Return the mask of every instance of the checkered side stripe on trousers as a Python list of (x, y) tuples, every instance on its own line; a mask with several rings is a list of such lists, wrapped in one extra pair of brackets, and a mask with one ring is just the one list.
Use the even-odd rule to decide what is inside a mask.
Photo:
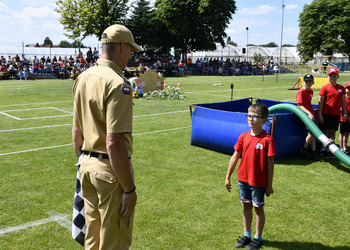
[(79, 157), (79, 162), (77, 165), (78, 167), (76, 179), (76, 183), (74, 199), (73, 213), (72, 226), (72, 237), (83, 246), (84, 246), (84, 241), (86, 230), (85, 219), (84, 198), (81, 191), (81, 186), (79, 174), (80, 161), (82, 157)]

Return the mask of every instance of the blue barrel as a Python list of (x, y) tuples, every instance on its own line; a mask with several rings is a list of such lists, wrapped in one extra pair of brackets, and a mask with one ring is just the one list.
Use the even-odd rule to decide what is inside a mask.
[[(218, 152), (233, 155), (235, 145), (239, 136), (250, 129), (248, 125), (246, 116), (248, 108), (252, 103), (253, 98), (246, 98), (244, 99), (217, 103), (197, 104), (192, 114), (191, 145), (197, 146)], [(306, 128), (302, 121), (294, 114), (288, 110), (284, 112), (276, 113), (268, 118), (268, 122), (264, 124), (263, 129), (274, 138), (276, 147), (276, 159), (280, 159), (289, 156), (298, 154), (305, 141), (306, 133)], [(254, 103), (264, 103), (269, 107), (282, 102), (278, 101), (263, 99), (256, 99)], [(313, 105), (316, 110), (318, 105)]]

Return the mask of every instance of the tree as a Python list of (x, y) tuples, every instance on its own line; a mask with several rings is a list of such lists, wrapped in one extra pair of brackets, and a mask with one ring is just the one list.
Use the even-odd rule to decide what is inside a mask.
[(173, 0), (156, 0), (155, 4), (154, 17), (157, 21), (168, 43), (165, 45), (169, 48), (172, 47), (181, 49), (183, 55), (186, 55), (187, 50), (195, 51), (196, 50), (215, 50), (216, 46), (215, 43), (219, 43), (223, 46), (225, 45), (224, 38), (227, 37), (225, 30), (227, 28), (229, 21), (236, 10), (235, 0)]
[(72, 48), (84, 48), (87, 46), (84, 46), (82, 42), (80, 40), (76, 39), (77, 40), (74, 40), (72, 44), (71, 43)]
[(154, 41), (154, 31), (155, 25), (151, 22), (151, 18), (152, 8), (149, 1), (145, 0), (138, 0), (132, 7), (133, 9), (130, 17), (127, 21), (127, 26), (133, 34), (136, 43), (143, 46), (148, 45), (153, 45)]
[(254, 62), (256, 62), (260, 60), (264, 60), (264, 58), (260, 53), (258, 54), (259, 53), (254, 53), (253, 58)]
[(59, 47), (64, 48), (72, 48), (72, 44), (65, 40), (64, 40), (59, 43)]
[(268, 43), (264, 45), (259, 45), (262, 47), (278, 47), (278, 46), (275, 42), (272, 42)]
[(226, 44), (229, 44), (237, 47), (237, 43), (236, 43), (232, 41), (231, 42), (231, 38), (230, 35), (227, 39)]
[(288, 44), (283, 44), (282, 47), (296, 47), (296, 45)]
[(311, 4), (305, 5), (303, 10), (299, 16), (299, 24), (300, 30), (298, 38), (299, 41), (297, 45), (297, 49), (300, 55), (306, 62), (313, 59), (313, 55), (319, 52), (325, 55), (331, 55), (335, 52), (347, 54), (350, 57), (350, 18), (349, 14), (350, 8), (350, 1), (346, 0), (314, 0)]
[(68, 33), (64, 34), (71, 39), (75, 39), (79, 38), (82, 40), (88, 36), (96, 36), (99, 40), (103, 32), (110, 25), (118, 23), (123, 24), (125, 23), (125, 18), (128, 9), (127, 4), (128, 0), (96, 0), (92, 1), (88, 0), (57, 0), (55, 11), (61, 15), (59, 20), (60, 22)]
[(52, 46), (53, 43), (52, 42), (49, 37), (46, 37), (44, 41), (44, 45), (51, 46)]

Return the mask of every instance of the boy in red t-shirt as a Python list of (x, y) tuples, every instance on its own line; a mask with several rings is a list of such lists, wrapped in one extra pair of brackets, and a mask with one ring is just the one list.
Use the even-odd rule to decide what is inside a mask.
[[(309, 74), (308, 74), (304, 76), (303, 81), (303, 87), (299, 89), (299, 90), (296, 96), (296, 102), (298, 107), (306, 113), (309, 117), (309, 118), (315, 122), (315, 114), (311, 103), (313, 95), (313, 91), (311, 87), (314, 83), (314, 79), (313, 75)], [(316, 143), (315, 138), (308, 127), (306, 127), (308, 133), (306, 137), (304, 145), (301, 150), (302, 156), (306, 157), (307, 153), (307, 149), (310, 144), (311, 144), (312, 157), (312, 161), (317, 161), (316, 150)]]
[[(350, 155), (350, 154), (347, 149), (348, 137), (349, 137), (350, 127), (349, 119), (347, 121), (345, 120), (343, 115), (341, 115), (340, 126), (339, 142), (341, 150), (348, 155)], [(350, 115), (350, 82), (347, 82), (344, 87), (346, 95), (345, 93), (346, 106), (347, 116), (349, 117)]]
[[(319, 123), (319, 127), (326, 136), (335, 141), (335, 134), (338, 129), (340, 120), (340, 115), (343, 109), (344, 120), (348, 120), (346, 111), (345, 90), (342, 85), (337, 84), (337, 79), (339, 78), (339, 74), (338, 69), (334, 68), (330, 68), (327, 73), (329, 82), (320, 89), (319, 93), (318, 116)], [(329, 151), (325, 152), (325, 148), (321, 150), (321, 155), (327, 157), (332, 156)]]
[[(238, 239), (234, 247), (242, 248), (248, 245), (247, 249), (260, 249), (263, 243), (262, 236), (265, 221), (264, 204), (264, 194), (269, 197), (274, 191), (272, 186), (274, 167), (275, 145), (273, 138), (261, 127), (267, 122), (268, 112), (267, 106), (263, 104), (254, 104), (249, 107), (247, 117), (249, 127), (252, 129), (240, 135), (235, 146), (235, 151), (230, 160), (227, 172), (225, 183), (226, 188), (230, 193), (231, 187), (230, 178), (241, 155), (243, 155), (237, 172), (238, 176), (238, 183), (240, 200), (243, 205), (244, 236)], [(251, 238), (252, 210), (254, 206), (256, 218), (256, 233), (253, 241)]]

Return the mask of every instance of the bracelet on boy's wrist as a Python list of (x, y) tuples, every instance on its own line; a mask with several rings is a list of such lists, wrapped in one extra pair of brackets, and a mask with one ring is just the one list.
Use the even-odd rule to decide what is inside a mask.
[(127, 192), (123, 191), (124, 194), (130, 194), (134, 192), (135, 192), (136, 188), (136, 186), (133, 186), (135, 187), (131, 190)]

